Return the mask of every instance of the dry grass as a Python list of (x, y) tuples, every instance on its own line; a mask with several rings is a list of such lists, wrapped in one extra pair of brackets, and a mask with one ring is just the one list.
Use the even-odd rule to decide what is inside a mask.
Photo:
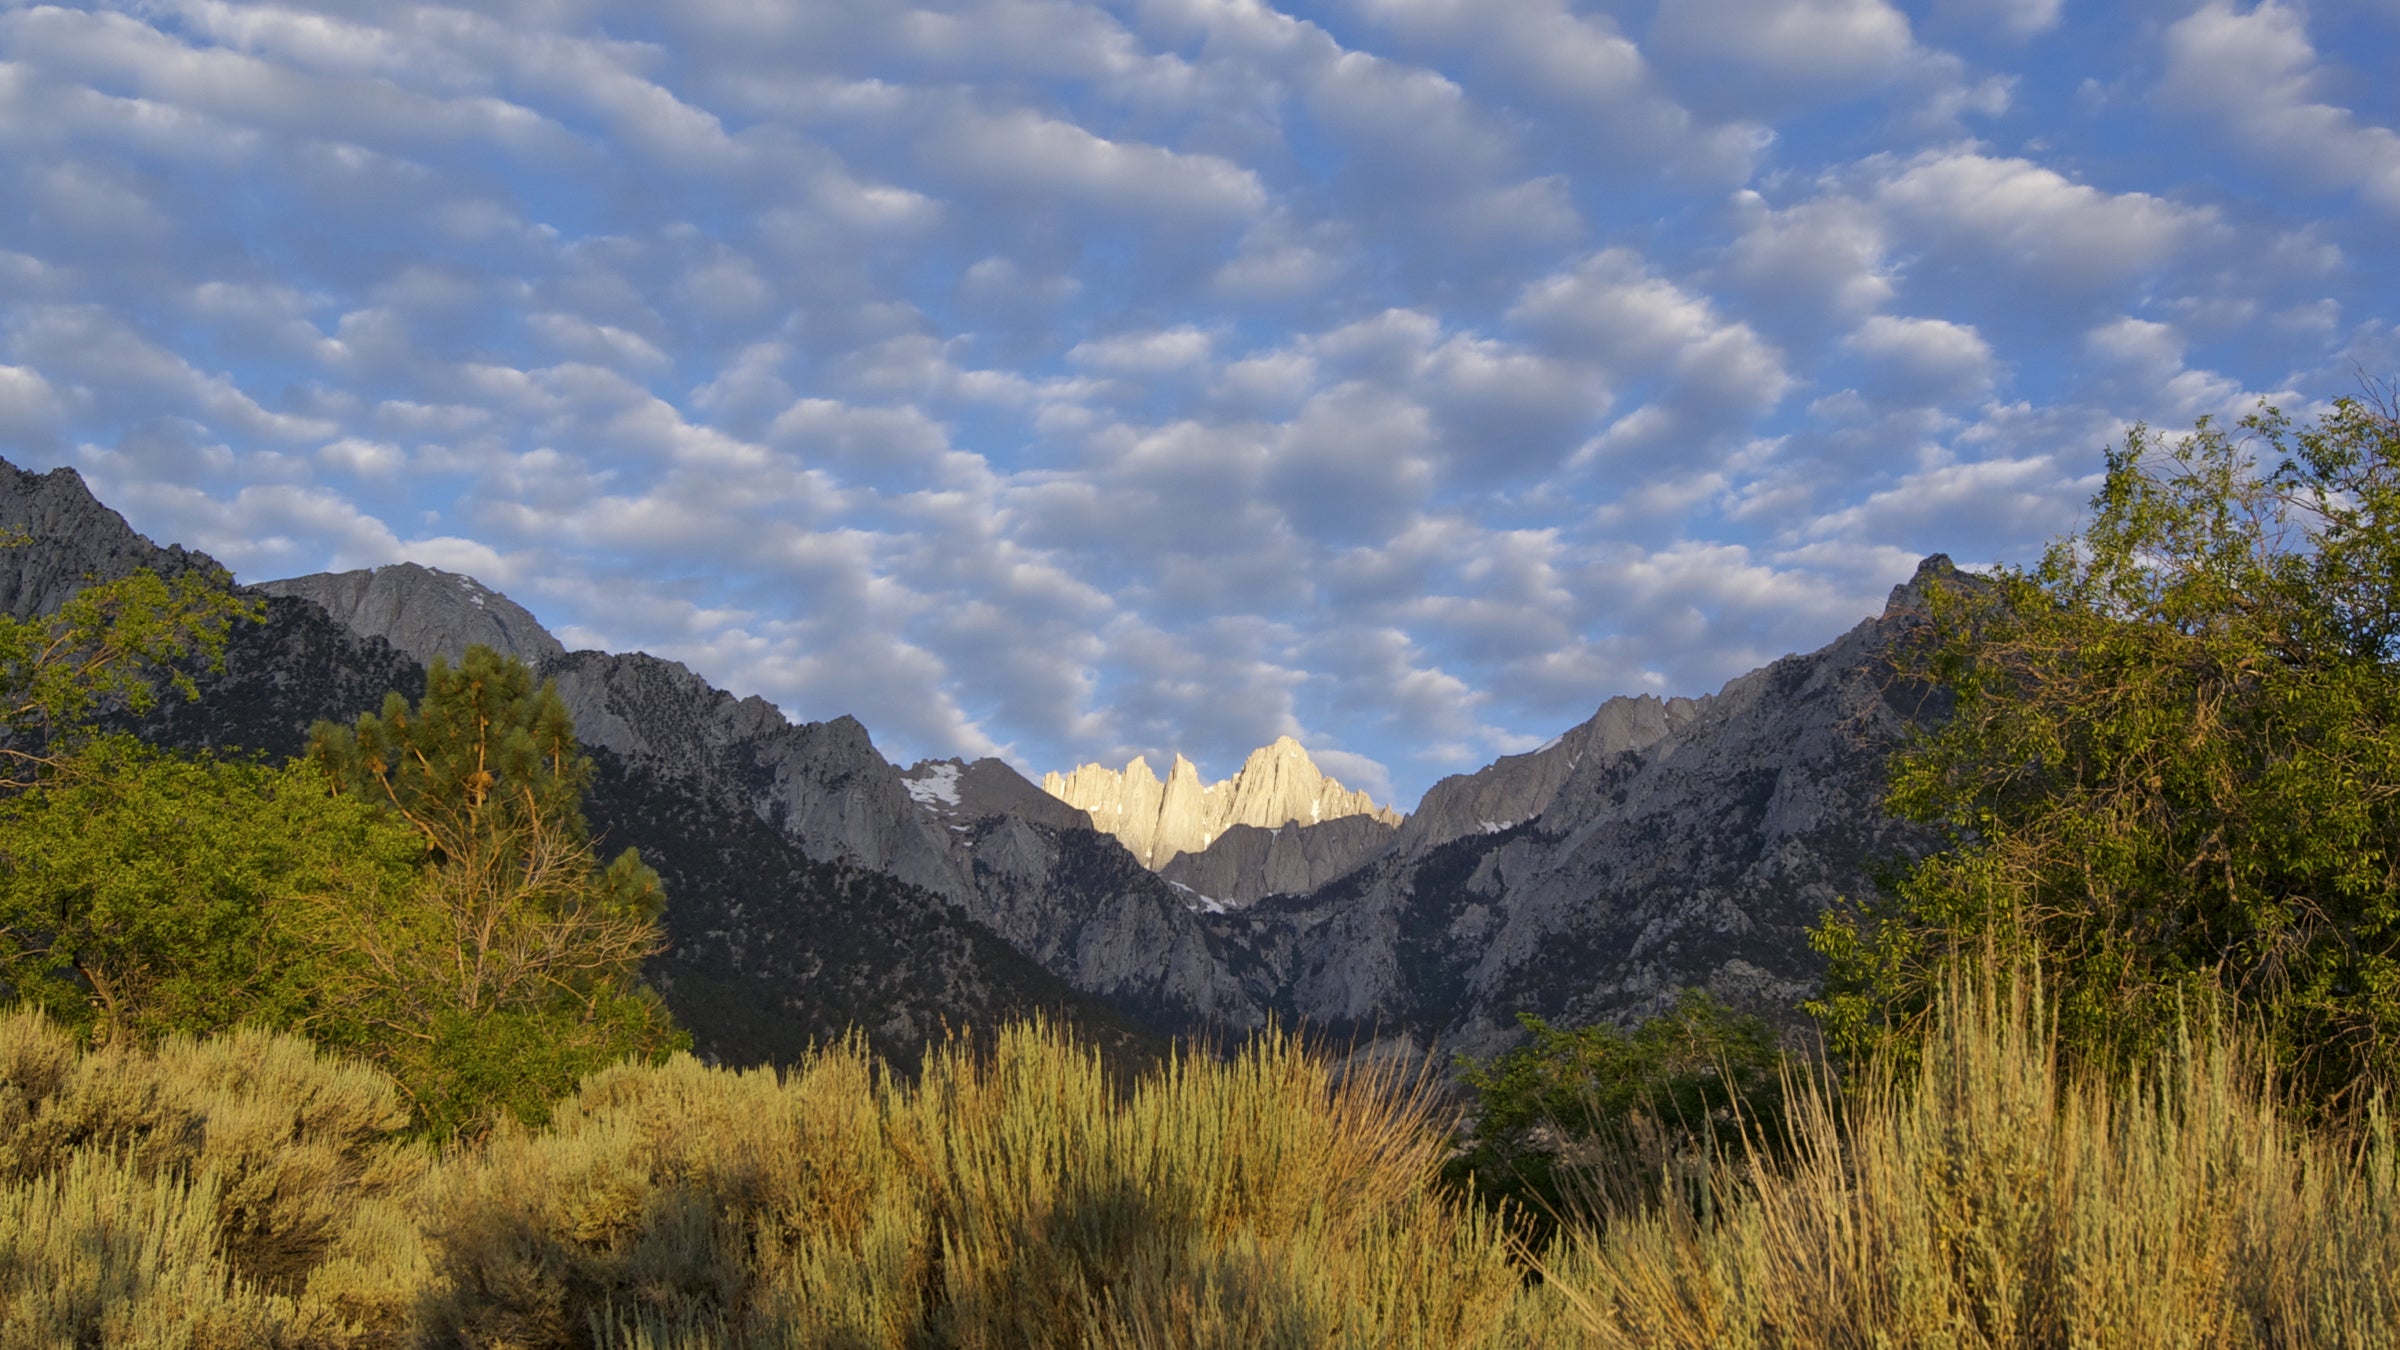
[(2149, 1077), (2106, 1084), (2061, 1071), (2036, 987), (1989, 981), (1951, 988), (1920, 1069), (1905, 1081), (1871, 1079), (1841, 1101), (1805, 1093), (1793, 1121), (1794, 1163), (1777, 1173), (1727, 1166), (1693, 1199), (1616, 1213), (1564, 1240), (1548, 1255), (1545, 1297), (1570, 1305), (1590, 1344), (1635, 1347), (2029, 1347), (2388, 1346), (2400, 1343), (2400, 1179), (2392, 1140), (2379, 1114), (2347, 1141), (2305, 1134), (2282, 1121), (2230, 1035), (2194, 1034)]
[(1424, 1085), (1368, 1072), (1342, 1080), (1290, 1038), (1262, 1042), (1229, 1062), (1193, 1056), (1121, 1093), (1091, 1053), (1038, 1022), (935, 1051), (914, 1086), (890, 1080), (856, 1042), (824, 1050), (790, 1073), (709, 1070), (686, 1057), (595, 1074), (540, 1133), (514, 1129), (440, 1156), (395, 1139), (402, 1117), (380, 1077), (317, 1057), (300, 1041), (248, 1036), (86, 1056), (34, 1016), (0, 1021), (0, 1140), (0, 1317), (9, 1344), (871, 1347), (1501, 1346), (1524, 1343), (1519, 1272), (1496, 1225), (1433, 1181), (1447, 1135)]
[(2060, 1072), (2035, 993), (1956, 989), (1929, 1052), (1908, 1079), (1798, 1095), (1790, 1160), (1771, 1170), (1740, 1161), (1631, 1196), (1551, 1247), (1532, 1286), (1495, 1220), (1434, 1182), (1449, 1132), (1425, 1084), (1368, 1069), (1342, 1079), (1291, 1039), (1266, 1039), (1230, 1060), (1185, 1057), (1123, 1091), (1088, 1052), (1038, 1022), (934, 1051), (915, 1084), (892, 1080), (856, 1042), (825, 1049), (790, 1073), (716, 1071), (686, 1058), (595, 1074), (542, 1131), (510, 1130), (442, 1154), (407, 1139), (389, 1082), (288, 1039), (243, 1035), (86, 1055), (34, 1015), (0, 1018), (0, 1346), (295, 1347), (1045, 1348), (1618, 1346), (1759, 1347), (2383, 1346), (2400, 1343), (2400, 1157), (2379, 1117), (2346, 1142), (2296, 1131), (2279, 1119), (2230, 1038), (2198, 1036), (2148, 1079), (2108, 1086)]

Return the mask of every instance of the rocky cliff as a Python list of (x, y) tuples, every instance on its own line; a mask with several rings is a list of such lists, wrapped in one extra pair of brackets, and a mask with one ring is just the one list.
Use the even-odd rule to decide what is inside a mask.
[(955, 759), (921, 761), (900, 774), (908, 795), (923, 809), (953, 831), (962, 832), (987, 818), (1006, 815), (1061, 830), (1093, 828), (1089, 814), (1041, 790), (1001, 759), (983, 758), (971, 762)]
[(969, 898), (944, 832), (917, 807), (896, 770), (876, 752), (866, 728), (851, 717), (795, 725), (762, 698), (735, 698), (677, 663), (641, 653), (575, 652), (541, 664), (540, 674), (555, 680), (585, 744), (609, 750), (668, 779), (690, 785), (730, 808), (748, 812), (780, 830), (810, 856), (879, 871), (959, 904)]
[(62, 468), (36, 474), (0, 460), (0, 540), (12, 545), (0, 548), (0, 611), (18, 619), (50, 614), (85, 585), (115, 579), (145, 567), (169, 578), (196, 567), (222, 571), (211, 557), (179, 547), (160, 547), (131, 528), (122, 517), (96, 500), (75, 470)]
[(1319, 888), (1395, 846), (1397, 830), (1380, 817), (1361, 814), (1339, 817), (1312, 824), (1293, 823), (1267, 828), (1246, 824), (1231, 825), (1200, 852), (1181, 852), (1158, 871), (1161, 878), (1189, 894), (1196, 905), (1210, 911), (1247, 905), (1272, 894), (1302, 894)]
[(469, 646), (480, 644), (533, 665), (563, 654), (566, 648), (520, 605), (467, 576), (405, 562), (370, 569), (317, 574), (258, 584), (259, 592), (310, 600), (352, 631), (384, 639), (423, 665), (438, 656), (455, 664)]
[(1342, 817), (1365, 816), (1392, 828), (1400, 825), (1400, 814), (1322, 774), (1296, 740), (1286, 736), (1252, 753), (1232, 778), (1203, 786), (1195, 766), (1178, 754), (1165, 781), (1159, 780), (1143, 758), (1137, 757), (1119, 772), (1098, 764), (1085, 764), (1066, 774), (1045, 774), (1043, 790), (1089, 813), (1096, 827), (1120, 839), (1143, 865), (1160, 869), (1181, 853), (1199, 853), (1236, 824), (1270, 829), (1292, 823), (1311, 824)]

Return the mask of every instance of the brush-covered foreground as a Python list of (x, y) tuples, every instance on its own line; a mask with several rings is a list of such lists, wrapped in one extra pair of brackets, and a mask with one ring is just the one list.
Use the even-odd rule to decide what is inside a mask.
[(1789, 1102), (1789, 1156), (1765, 1172), (1740, 1159), (1684, 1177), (1672, 1202), (1623, 1208), (1603, 1225), (1568, 1231), (1544, 1260), (1554, 1286), (1575, 1304), (1595, 1346), (1656, 1348), (1841, 1347), (2388, 1347), (2400, 1344), (2400, 1158), (2379, 1106), (2342, 1132), (2300, 1130), (2283, 1119), (2233, 1036), (2188, 1029), (2172, 1052), (2145, 1072), (2104, 1081), (2061, 1069), (2058, 1034), (2035, 982), (1953, 981), (1935, 1004), (1918, 1067), (1903, 1074), (1870, 1073), (1841, 1100), (1820, 1089), (1796, 1090)]
[(2400, 1343), (2400, 1160), (2378, 1117), (2349, 1138), (2284, 1125), (2228, 1037), (2195, 1036), (2146, 1078), (2104, 1085), (2061, 1072), (2036, 994), (1953, 989), (1916, 1070), (1866, 1079), (1845, 1097), (1795, 1090), (1787, 1161), (1756, 1167), (1739, 1146), (1660, 1185), (1618, 1187), (1537, 1258), (1512, 1245), (1505, 1223), (1437, 1181), (1451, 1133), (1426, 1084), (1366, 1070), (1341, 1079), (1291, 1039), (1265, 1040), (1227, 1062), (1191, 1055), (1120, 1093), (1089, 1054), (1038, 1023), (935, 1052), (914, 1085), (888, 1078), (856, 1045), (832, 1047), (783, 1075), (710, 1069), (687, 1058), (595, 1074), (540, 1133), (505, 1126), (478, 1144), (437, 1151), (417, 1140), (388, 1080), (291, 1039), (246, 1033), (87, 1053), (35, 1014), (0, 1017), (0, 1346), (1150, 1347), (1355, 1346), (2385, 1346)]
[(1265, 1041), (1226, 1063), (1194, 1055), (1120, 1093), (1091, 1055), (1038, 1023), (934, 1052), (914, 1085), (893, 1081), (856, 1045), (828, 1048), (787, 1074), (711, 1070), (686, 1057), (596, 1073), (539, 1134), (505, 1126), (481, 1143), (437, 1152), (407, 1137), (407, 1116), (389, 1081), (290, 1039), (244, 1033), (87, 1054), (36, 1015), (0, 1017), (0, 1346), (224, 1346), (1504, 1346), (1547, 1340), (1498, 1222), (1436, 1181), (1448, 1135), (1425, 1086), (1364, 1072), (1341, 1082), (1292, 1040)]

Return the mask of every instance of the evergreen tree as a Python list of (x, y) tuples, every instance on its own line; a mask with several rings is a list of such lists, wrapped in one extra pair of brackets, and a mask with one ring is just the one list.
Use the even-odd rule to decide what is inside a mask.
[(553, 684), (535, 685), (523, 663), (477, 646), (455, 668), (437, 657), (417, 705), (393, 693), (380, 714), (362, 714), (351, 728), (322, 722), (313, 730), (310, 757), (340, 794), (371, 804), (416, 834), (426, 853), (419, 884), (405, 896), (349, 897), (314, 925), (340, 973), (327, 987), (328, 1026), (376, 1048), (438, 1129), (467, 1123), (480, 1103), (502, 1102), (521, 1118), (537, 1121), (580, 1074), (629, 1054), (657, 1054), (683, 1043), (660, 1001), (639, 980), (640, 963), (664, 947), (657, 921), (665, 900), (656, 874), (630, 848), (601, 867), (579, 801), (592, 771)]

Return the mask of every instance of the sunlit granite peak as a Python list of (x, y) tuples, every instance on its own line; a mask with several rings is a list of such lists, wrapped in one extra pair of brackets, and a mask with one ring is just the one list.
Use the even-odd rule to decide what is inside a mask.
[(1396, 828), (1401, 814), (1323, 774), (1296, 740), (1287, 736), (1251, 753), (1235, 775), (1214, 784), (1203, 784), (1196, 766), (1178, 753), (1163, 783), (1144, 757), (1137, 756), (1119, 771), (1091, 762), (1064, 774), (1046, 773), (1042, 786), (1050, 794), (1089, 813), (1095, 827), (1120, 839), (1146, 867), (1161, 868), (1180, 854), (1203, 852), (1229, 829), (1243, 824), (1269, 830), (1295, 823), (1307, 825), (1343, 817), (1364, 816)]

